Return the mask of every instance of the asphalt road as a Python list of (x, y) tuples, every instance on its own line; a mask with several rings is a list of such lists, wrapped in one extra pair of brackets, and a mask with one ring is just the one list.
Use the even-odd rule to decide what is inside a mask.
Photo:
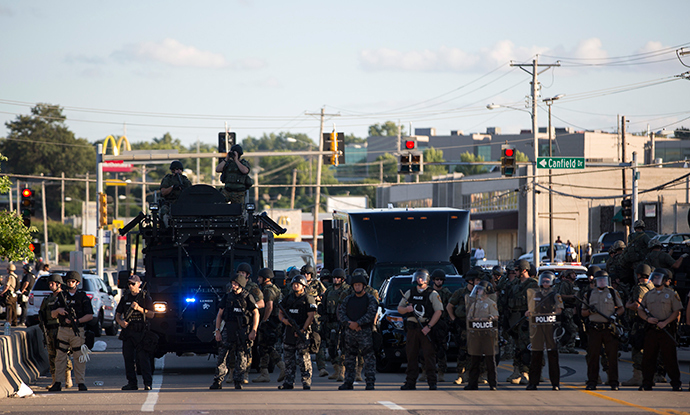
[[(108, 346), (105, 352), (94, 352), (87, 366), (87, 392), (79, 392), (74, 388), (52, 393), (45, 391), (51, 379), (43, 376), (32, 387), (36, 394), (25, 398), (8, 398), (0, 400), (0, 413), (63, 414), (78, 412), (97, 414), (157, 412), (176, 414), (250, 413), (255, 414), (296, 413), (305, 414), (352, 413), (365, 411), (369, 414), (382, 413), (458, 413), (465, 410), (475, 413), (528, 414), (554, 413), (563, 414), (582, 414), (589, 413), (624, 414), (649, 412), (673, 415), (690, 414), (689, 372), (690, 350), (679, 350), (684, 387), (684, 392), (672, 392), (668, 383), (660, 384), (651, 392), (641, 392), (630, 386), (614, 392), (603, 386), (596, 392), (583, 390), (586, 373), (584, 351), (579, 355), (560, 355), (562, 391), (552, 391), (547, 381), (538, 391), (525, 391), (524, 386), (510, 385), (504, 382), (512, 370), (509, 363), (502, 361), (499, 370), (499, 391), (489, 391), (487, 385), (480, 385), (480, 391), (466, 391), (451, 382), (440, 383), (438, 391), (428, 391), (421, 382), (417, 391), (399, 391), (405, 373), (377, 374), (376, 391), (364, 391), (364, 385), (356, 383), (354, 391), (337, 391), (337, 382), (323, 378), (314, 378), (311, 391), (282, 391), (277, 389), (277, 371), (271, 375), (273, 383), (249, 384), (241, 391), (234, 390), (231, 384), (224, 384), (225, 389), (213, 391), (208, 389), (212, 382), (215, 365), (215, 356), (167, 356), (157, 360), (153, 390), (124, 392), (119, 389), (126, 383), (120, 341), (113, 337), (104, 336), (96, 340), (105, 340)], [(622, 380), (628, 379), (632, 372), (628, 353), (623, 353), (619, 366)], [(250, 379), (258, 376), (252, 372)]]

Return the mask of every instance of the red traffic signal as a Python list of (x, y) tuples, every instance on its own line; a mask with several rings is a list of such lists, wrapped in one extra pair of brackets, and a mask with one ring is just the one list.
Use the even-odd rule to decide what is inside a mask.
[(36, 247), (35, 246), (33, 243), (30, 243), (29, 246), (30, 251), (33, 252), (34, 252)]
[(512, 157), (514, 154), (514, 149), (512, 148), (506, 148), (504, 151), (505, 154), (504, 155), (508, 157)]
[(28, 188), (26, 188), (22, 190), (22, 195), (24, 198), (28, 198), (32, 196), (33, 194), (32, 190)]
[(405, 148), (408, 150), (414, 150), (416, 147), (416, 141), (412, 140), (409, 140), (405, 141)]

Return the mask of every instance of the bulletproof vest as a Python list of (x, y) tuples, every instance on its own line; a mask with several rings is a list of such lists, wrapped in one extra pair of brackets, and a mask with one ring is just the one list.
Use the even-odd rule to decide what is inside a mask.
[(168, 195), (162, 197), (168, 202), (177, 200), (181, 192), (187, 187), (188, 187), (183, 179), (184, 175), (178, 174), (168, 173), (164, 178), (163, 182), (167, 185), (178, 186), (182, 189), (173, 189)]
[(329, 316), (334, 316), (337, 314), (337, 310), (340, 300), (341, 294), (349, 287), (344, 283), (338, 288), (333, 286), (327, 291), (326, 302), (326, 311)]
[(294, 319), (297, 324), (299, 328), (302, 328), (308, 317), (309, 307), (307, 300), (307, 295), (306, 293), (298, 297), (292, 292), (284, 301), (284, 307), (288, 314)]
[[(278, 311), (279, 309), (277, 305), (281, 300), (282, 298), (282, 293), (279, 288), (275, 285), (274, 284), (270, 284), (263, 289), (272, 291), (275, 298), (273, 308), (271, 313), (271, 317), (278, 317)], [(264, 295), (264, 299), (266, 297), (265, 293)]]
[(432, 288), (428, 287), (421, 293), (414, 287), (410, 289), (410, 298), (408, 298), (408, 303), (414, 306), (414, 309), (418, 312), (422, 311), (422, 316), (426, 321), (430, 320), (434, 313), (434, 311), (431, 300), (429, 298), (432, 292), (434, 292)]
[[(67, 292), (63, 292), (64, 296), (65, 304), (60, 300), (58, 300), (59, 304), (67, 306), (65, 308), (71, 307), (75, 312), (78, 319), (88, 314), (92, 314), (93, 310), (87, 309), (87, 303), (90, 307), (90, 300), (84, 291), (79, 290), (73, 295), (71, 295)], [(70, 326), (64, 320), (68, 317), (66, 316), (59, 316), (60, 324), (64, 326)]]
[(232, 191), (243, 191), (247, 188), (245, 184), (246, 178), (247, 175), (241, 173), (238, 166), (233, 160), (226, 161), (221, 180), (225, 185), (225, 188)]
[(231, 324), (235, 325), (239, 323), (241, 327), (248, 327), (251, 313), (248, 309), (248, 304), (249, 302), (247, 298), (249, 294), (244, 288), (239, 294), (232, 292), (226, 294), (224, 308), (223, 316), (227, 324)]
[(644, 263), (648, 264), (652, 269), (660, 268), (661, 266), (659, 257), (661, 256), (662, 252), (663, 251), (657, 250), (653, 250), (655, 251), (650, 251), (647, 255), (644, 261)]
[[(26, 289), (27, 293), (31, 291), (35, 283), (36, 279), (36, 278), (33, 273), (29, 272), (23, 276), (22, 282), (22, 286), (24, 281), (28, 281), (28, 285)], [(20, 285), (17, 289), (21, 289)]]
[(537, 287), (537, 281), (530, 277), (523, 282), (521, 282), (514, 284), (510, 296), (508, 300), (508, 306), (514, 311), (520, 311), (522, 312), (527, 311), (528, 307), (527, 302), (527, 289)]
[(465, 301), (465, 297), (471, 293), (471, 291), (466, 287), (464, 290), (464, 295), (460, 296), (458, 304), (455, 306), (454, 310), (454, 314), (457, 318), (461, 319), (465, 319), (467, 310)]
[(51, 292), (42, 302), (39, 312), (41, 321), (47, 326), (55, 326), (59, 324), (58, 318), (53, 318), (51, 312), (52, 309), (58, 298), (58, 296)]
[(349, 321), (357, 321), (364, 316), (367, 312), (369, 301), (367, 294), (361, 297), (354, 295), (349, 297), (346, 307), (345, 311)]
[[(145, 319), (143, 313), (135, 310), (132, 310), (131, 314), (128, 320), (129, 323), (138, 322), (143, 322)], [(132, 304), (135, 300), (136, 296), (130, 292), (127, 292), (126, 296), (120, 301), (124, 301), (125, 308), (124, 306), (125, 311), (129, 310)], [(144, 292), (139, 303), (138, 301), (139, 305), (143, 307), (146, 293)]]

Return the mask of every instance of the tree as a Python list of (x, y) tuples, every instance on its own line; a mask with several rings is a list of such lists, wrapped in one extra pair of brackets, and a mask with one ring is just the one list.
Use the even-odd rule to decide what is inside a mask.
[(346, 134), (344, 137), (344, 145), (353, 144), (362, 144), (366, 143), (366, 139), (357, 137), (353, 134)]
[(515, 156), (516, 162), (526, 162), (530, 161), (529, 157), (524, 153), (517, 150), (515, 151)]
[[(486, 173), (488, 170), (486, 166), (480, 165), (459, 165), (455, 167), (455, 172), (459, 172), (464, 174), (466, 176)], [(462, 162), (481, 162), (485, 161), (483, 157), (478, 155), (467, 152), (461, 154), (460, 158)]]
[(432, 147), (427, 149), (423, 151), (424, 171), (420, 178), (421, 181), (426, 181), (431, 180), (433, 176), (443, 175), (448, 173), (447, 167), (443, 165), (429, 165), (426, 163), (438, 163), (445, 162), (443, 155), (443, 151)]
[[(23, 220), (16, 211), (0, 211), (0, 257), (10, 261), (18, 261), (30, 258), (33, 254), (29, 248), (29, 246), (32, 241), (31, 233), (36, 231), (35, 227), (28, 228), (24, 225)], [(3, 194), (11, 191), (11, 183), (9, 178), (2, 176), (0, 179), (0, 193)], [(0, 153), (0, 161), (5, 161), (8, 159)]]
[[(392, 121), (387, 121), (382, 124), (376, 124), (369, 126), (368, 132), (370, 136), (398, 136), (398, 126)], [(401, 129), (401, 135), (405, 134), (404, 125)]]

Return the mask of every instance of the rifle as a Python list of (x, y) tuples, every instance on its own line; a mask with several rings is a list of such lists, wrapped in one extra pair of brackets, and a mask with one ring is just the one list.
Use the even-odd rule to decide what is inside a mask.
[[(528, 317), (523, 314), (522, 317), (514, 324), (505, 331), (503, 332), (503, 336), (509, 335), (514, 332), (515, 329), (522, 324), (525, 319)], [(543, 302), (552, 295), (556, 293), (555, 290), (552, 289), (540, 302), (535, 305), (535, 309), (542, 305)]]
[[(654, 326), (656, 330), (660, 330), (667, 334), (671, 339), (674, 343), (675, 346), (678, 347), (678, 344), (675, 338), (666, 328), (667, 327), (662, 328), (657, 325), (659, 324), (654, 324)], [(636, 303), (644, 310), (647, 315), (647, 317), (656, 318), (651, 313), (648, 308), (642, 305), (639, 299), (635, 299)], [(646, 324), (650, 324), (652, 323), (648, 323)]]
[(64, 307), (67, 312), (67, 317), (70, 320), (72, 329), (75, 335), (76, 336), (80, 336), (78, 317), (76, 316), (76, 312), (73, 307), (70, 306), (67, 301), (63, 291), (60, 291), (58, 295), (59, 295), (64, 305)]
[[(420, 319), (423, 315), (420, 313), (419, 314), (413, 306), (413, 314), (415, 315), (417, 323), (418, 323), (420, 330), (423, 330), (424, 327), (421, 322)], [(429, 334), (425, 334), (425, 336), (430, 342), (431, 340), (431, 338), (427, 335)], [(402, 294), (403, 298), (405, 298), (404, 294), (402, 290), (400, 290), (401, 294)], [(409, 301), (406, 299), (405, 299), (408, 305), (409, 305)]]
[(620, 340), (624, 339), (625, 333), (624, 328), (617, 323), (617, 319), (613, 316), (607, 316), (603, 313), (598, 310), (594, 305), (587, 304), (583, 300), (576, 296), (572, 297), (577, 300), (577, 301), (588, 308), (592, 312), (597, 314), (603, 317), (613, 326), (615, 333), (616, 337)]
[(300, 328), (298, 328), (298, 325), (294, 319), (285, 309), (281, 303), (278, 303), (278, 307), (283, 313), (289, 324), (293, 329), (298, 336), (303, 342), (307, 342), (308, 340), (305, 334), (301, 332)]
[(129, 320), (134, 311), (134, 307), (133, 309), (134, 304), (139, 302), (145, 293), (144, 290), (146, 283), (145, 281), (141, 286), (139, 292), (135, 297), (129, 307), (125, 312), (123, 315), (123, 320), (127, 322), (129, 322)]

